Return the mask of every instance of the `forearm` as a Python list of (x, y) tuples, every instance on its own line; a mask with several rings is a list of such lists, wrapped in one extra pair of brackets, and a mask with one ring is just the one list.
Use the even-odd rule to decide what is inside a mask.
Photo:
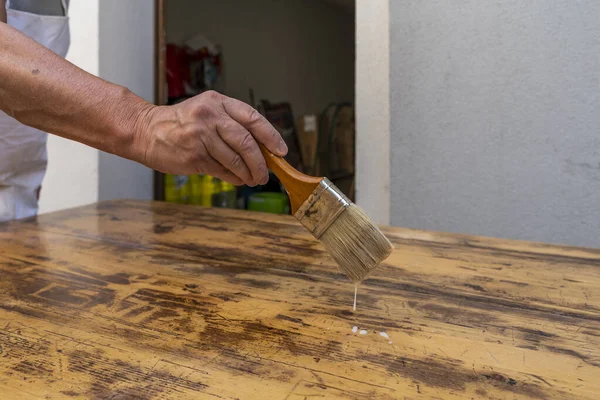
[(135, 95), (125, 88), (107, 82), (80, 69), (4, 23), (0, 23), (0, 109), (24, 124), (115, 154), (138, 161), (143, 162), (143, 149), (139, 148), (136, 138), (144, 128), (145, 116), (154, 106)]

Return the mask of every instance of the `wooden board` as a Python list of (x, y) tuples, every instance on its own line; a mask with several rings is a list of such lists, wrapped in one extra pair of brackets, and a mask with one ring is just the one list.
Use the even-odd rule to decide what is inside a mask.
[[(353, 286), (341, 275), (323, 250), (291, 217), (145, 202), (106, 202), (24, 221), (0, 225), (0, 391), (2, 399), (148, 398), (159, 399), (504, 399), (597, 399), (600, 392), (600, 251), (391, 228), (385, 229), (397, 250), (359, 290), (358, 310), (352, 313)], [(352, 332), (354, 326), (368, 333)]]

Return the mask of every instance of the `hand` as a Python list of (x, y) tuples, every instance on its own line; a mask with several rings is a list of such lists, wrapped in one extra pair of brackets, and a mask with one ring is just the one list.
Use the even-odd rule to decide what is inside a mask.
[(276, 129), (255, 109), (242, 102), (215, 92), (209, 91), (173, 106), (154, 107), (145, 114), (136, 134), (137, 147), (142, 154), (140, 158), (145, 165), (161, 172), (186, 175), (202, 173), (217, 177), (236, 185), (246, 184), (250, 186), (267, 183), (268, 177), (267, 166), (257, 143), (261, 143), (275, 155), (284, 156), (287, 152), (287, 146)]

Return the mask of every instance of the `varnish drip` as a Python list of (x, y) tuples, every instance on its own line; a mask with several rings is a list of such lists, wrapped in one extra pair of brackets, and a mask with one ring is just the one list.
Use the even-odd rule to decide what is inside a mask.
[(390, 339), (388, 334), (385, 332), (380, 332), (380, 336), (381, 336), (387, 339), (389, 344), (393, 344), (392, 343), (391, 339)]
[(356, 310), (357, 294), (358, 284), (355, 284), (354, 302), (353, 305), (353, 311), (357, 311)]

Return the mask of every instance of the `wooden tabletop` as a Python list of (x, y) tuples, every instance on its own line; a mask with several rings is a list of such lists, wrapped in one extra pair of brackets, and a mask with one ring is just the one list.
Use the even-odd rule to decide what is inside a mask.
[(337, 269), (319, 244), (292, 217), (157, 203), (109, 202), (0, 225), (0, 391), (2, 399), (148, 398), (157, 399), (276, 399), (299, 400), (326, 399), (598, 399), (600, 395), (600, 251), (392, 228), (384, 229), (397, 250), (359, 289), (358, 310), (352, 312), (353, 286)]

